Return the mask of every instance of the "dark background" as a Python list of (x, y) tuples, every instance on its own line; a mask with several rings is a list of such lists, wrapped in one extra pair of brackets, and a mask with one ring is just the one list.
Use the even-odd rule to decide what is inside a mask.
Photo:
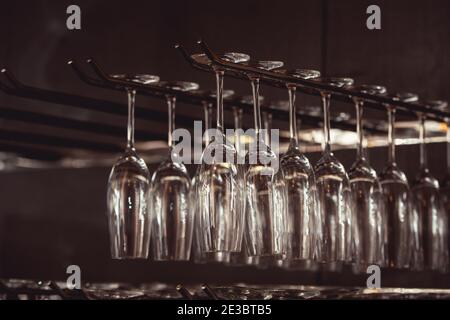
[[(247, 53), (256, 59), (283, 60), (288, 67), (316, 68), (326, 75), (351, 76), (359, 83), (373, 83), (385, 85), (390, 91), (409, 91), (417, 93), (423, 98), (448, 99), (450, 80), (450, 5), (448, 1), (325, 1), (127, 1), (0, 1), (0, 66), (6, 66), (25, 84), (125, 103), (124, 94), (94, 88), (82, 83), (65, 64), (69, 58), (81, 60), (93, 56), (110, 72), (153, 73), (166, 80), (187, 80), (199, 82), (202, 88), (214, 88), (213, 76), (194, 70), (183, 61), (173, 47), (174, 43), (182, 43), (191, 51), (197, 51), (195, 41), (201, 36), (218, 52), (234, 50)], [(363, 278), (340, 277), (320, 278), (309, 275), (271, 270), (261, 271), (245, 268), (230, 268), (144, 262), (116, 262), (109, 259), (108, 239), (105, 212), (105, 193), (109, 167), (82, 169), (35, 169), (0, 173), (0, 277), (64, 278), (68, 264), (80, 264), (85, 280), (168, 281), (192, 281), (313, 282), (349, 284), (366, 284)], [(125, 135), (125, 118), (81, 109), (15, 98), (0, 93), (0, 105), (89, 121), (98, 121), (123, 126)], [(73, 137), (102, 142), (123, 143), (114, 138), (100, 134), (90, 134), (68, 129), (58, 129), (12, 121), (1, 120), (0, 128), (9, 128), (30, 134), (43, 132), (63, 137)], [(418, 146), (399, 147), (398, 162), (412, 181), (418, 166)], [(405, 279), (391, 272), (390, 284), (449, 286), (450, 282), (429, 274)], [(429, 147), (429, 160), (432, 173), (442, 179), (445, 172), (445, 145), (436, 144)], [(66, 30), (66, 7), (71, 4), (80, 5), (82, 12), (82, 31)], [(366, 7), (374, 3), (381, 7), (382, 29), (371, 31), (366, 28)], [(164, 135), (166, 124), (149, 119), (137, 119), (137, 127)], [(370, 161), (379, 172), (386, 162), (386, 149), (370, 149)], [(250, 94), (249, 83), (227, 79), (224, 85), (240, 94)], [(178, 114), (201, 119), (200, 108), (181, 104), (177, 108)], [(166, 110), (163, 101), (138, 97), (138, 103), (153, 110)], [(270, 99), (286, 99), (286, 91), (263, 87), (261, 92)], [(336, 154), (348, 168), (354, 158), (354, 151), (341, 151)], [(367, 118), (375, 122), (385, 118), (382, 112), (367, 110)], [(316, 97), (298, 96), (299, 105), (320, 103)], [(335, 104), (332, 112), (347, 110), (353, 114), (352, 106)], [(319, 155), (313, 153), (309, 158), (315, 163)], [(50, 149), (33, 146), (44, 152)]]

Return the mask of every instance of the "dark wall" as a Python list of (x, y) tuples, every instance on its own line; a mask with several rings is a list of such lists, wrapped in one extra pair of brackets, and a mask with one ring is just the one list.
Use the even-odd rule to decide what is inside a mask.
[[(233, 50), (245, 52), (256, 58), (283, 60), (289, 67), (316, 68), (329, 75), (353, 76), (358, 82), (383, 84), (392, 90), (408, 90), (429, 98), (449, 99), (450, 71), (449, 47), (450, 18), (450, 3), (444, 0), (422, 1), (255, 1), (94, 1), (80, 0), (76, 2), (82, 9), (82, 31), (67, 31), (65, 8), (74, 1), (19, 1), (0, 2), (0, 66), (8, 66), (22, 81), (32, 85), (124, 102), (124, 95), (90, 87), (81, 83), (65, 64), (69, 58), (83, 59), (93, 55), (111, 72), (146, 72), (158, 74), (161, 78), (198, 81), (205, 89), (214, 87), (212, 76), (190, 69), (173, 48), (174, 42), (184, 43), (189, 50), (196, 51), (195, 41), (200, 35), (217, 51)], [(110, 261), (105, 216), (105, 195), (108, 167), (79, 170), (40, 170), (0, 173), (0, 181), (0, 276), (17, 276), (43, 278), (62, 278), (67, 264), (80, 264), (89, 279), (173, 280), (176, 274), (180, 279), (195, 278), (212, 278), (219, 272), (225, 280), (257, 278), (261, 274), (239, 269), (226, 273), (223, 269), (194, 268), (148, 263), (140, 264)], [(0, 93), (0, 104), (87, 120), (95, 120), (124, 125), (124, 118), (89, 111), (39, 103), (23, 99), (13, 98)], [(418, 166), (418, 147), (400, 147), (399, 164), (412, 179)], [(441, 179), (445, 170), (444, 145), (432, 145), (430, 155), (430, 166), (433, 173)], [(365, 27), (367, 5), (377, 3), (382, 9), (382, 30), (371, 31)], [(371, 150), (370, 159), (376, 170), (382, 170), (386, 157), (386, 149)], [(62, 129), (57, 135), (82, 137), (96, 141), (109, 141), (107, 137), (97, 134), (83, 134)], [(17, 122), (12, 123), (0, 122), (0, 126), (8, 126), (31, 131), (53, 133), (51, 127), (33, 127)], [(241, 94), (249, 94), (249, 83), (227, 79), (226, 85)], [(263, 94), (269, 98), (286, 98), (286, 91), (262, 87)], [(164, 132), (166, 125), (137, 119), (137, 128), (152, 127)], [(163, 101), (139, 98), (146, 107), (164, 110)], [(354, 151), (336, 153), (347, 167), (352, 163)], [(265, 280), (292, 281), (292, 275), (276, 275), (264, 274)], [(178, 112), (200, 114), (195, 107), (180, 105)], [(318, 103), (318, 98), (299, 96), (299, 104)], [(373, 119), (384, 119), (384, 114), (367, 110), (367, 116)], [(333, 111), (345, 108), (353, 113), (351, 106), (333, 105)], [(314, 162), (319, 155), (310, 155)]]

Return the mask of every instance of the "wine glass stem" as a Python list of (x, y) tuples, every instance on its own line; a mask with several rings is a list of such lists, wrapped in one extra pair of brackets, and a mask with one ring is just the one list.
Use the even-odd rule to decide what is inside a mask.
[(356, 112), (357, 122), (357, 140), (358, 138), (357, 145), (357, 158), (360, 160), (364, 158), (363, 149), (363, 133), (362, 122), (363, 104), (363, 100), (357, 99), (355, 101)]
[(136, 91), (134, 90), (129, 89), (127, 90), (128, 102), (128, 110), (127, 131), (127, 149), (134, 149), (134, 122), (135, 118), (134, 117), (135, 101)]
[(266, 112), (264, 112), (262, 113), (263, 117), (264, 129), (265, 129), (264, 134), (264, 141), (266, 145), (270, 145), (270, 134), (272, 123), (272, 115)]
[(395, 165), (395, 108), (391, 106), (387, 107), (388, 113), (388, 138), (389, 154), (389, 158), (388, 160), (390, 165)]
[(256, 137), (259, 142), (259, 138), (261, 126), (261, 117), (260, 108), (259, 101), (260, 103), (259, 96), (259, 78), (251, 78), (251, 83), (253, 95), (254, 113), (254, 122)]
[(296, 87), (292, 85), (288, 85), (289, 101), (289, 118), (290, 138), (291, 142), (295, 142), (295, 145), (298, 146), (298, 136), (297, 129), (296, 108), (295, 102), (296, 94)]
[(210, 117), (210, 113), (211, 105), (210, 103), (205, 101), (204, 103), (203, 101), (204, 120), (204, 127), (205, 125), (204, 131), (205, 129), (204, 140), (206, 146), (209, 142), (209, 135), (208, 131), (210, 128), (211, 127), (210, 122), (211, 121)]
[(176, 97), (172, 96), (168, 96), (167, 98), (168, 110), (168, 144), (169, 148), (172, 148), (173, 143), (173, 139), (172, 135), (175, 128), (175, 115)]
[(216, 87), (217, 93), (216, 91), (217, 103), (217, 129), (221, 131), (223, 131), (224, 118), (223, 107), (223, 85), (224, 71), (222, 70), (216, 70), (215, 74), (216, 74)]
[(330, 136), (330, 93), (326, 92), (322, 92), (321, 95), (323, 108), (324, 116), (324, 150), (325, 153), (331, 153)]
[(419, 114), (419, 123), (420, 129), (419, 127), (420, 145), (420, 168), (422, 169), (426, 169), (427, 167), (427, 161), (426, 146), (425, 139), (426, 135), (425, 126), (425, 117), (423, 114)]
[(447, 153), (447, 174), (449, 174), (450, 176), (450, 127), (450, 119), (446, 119), (447, 128), (446, 133), (446, 139), (447, 147), (446, 145)]
[(242, 117), (243, 110), (239, 108), (233, 107), (233, 114), (235, 133), (235, 148), (239, 156), (241, 153), (241, 147), (240, 134), (239, 129), (241, 129), (241, 125)]

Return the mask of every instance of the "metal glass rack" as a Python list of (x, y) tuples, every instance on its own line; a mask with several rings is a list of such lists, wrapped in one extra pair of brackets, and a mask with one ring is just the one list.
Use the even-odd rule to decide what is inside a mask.
[[(287, 84), (296, 84), (300, 92), (317, 96), (320, 89), (332, 93), (333, 99), (353, 104), (352, 97), (359, 97), (366, 100), (365, 106), (385, 111), (385, 105), (397, 106), (399, 113), (413, 115), (423, 112), (429, 120), (444, 122), (450, 118), (450, 113), (446, 110), (435, 109), (431, 104), (420, 102), (408, 102), (400, 101), (391, 95), (377, 95), (361, 92), (351, 87), (338, 88), (315, 80), (305, 80), (280, 72), (262, 70), (251, 66), (229, 62), (222, 59), (203, 41), (198, 42), (203, 54), (209, 59), (209, 64), (202, 64), (192, 58), (188, 52), (180, 45), (175, 45), (186, 61), (194, 68), (211, 73), (218, 68), (225, 71), (225, 76), (248, 80), (249, 74), (259, 77), (264, 84), (285, 89)], [(64, 157), (63, 149), (83, 150), (92, 153), (114, 154), (122, 150), (120, 143), (102, 142), (58, 136), (57, 131), (53, 134), (19, 132), (10, 128), (0, 128), (0, 150), (20, 154), (26, 157), (37, 153), (35, 147), (47, 147), (46, 154), (39, 157), (46, 160), (52, 160)], [(163, 99), (168, 95), (175, 96), (178, 101), (191, 105), (198, 106), (215, 103), (216, 99), (211, 92), (200, 90), (189, 92), (182, 92), (171, 88), (128, 81), (111, 77), (94, 59), (88, 59), (85, 64), (90, 67), (92, 76), (85, 72), (75, 60), (69, 60), (68, 64), (77, 76), (86, 84), (103, 89), (122, 91), (129, 87), (146, 96)], [(127, 114), (124, 104), (85, 96), (29, 86), (21, 82), (7, 69), (2, 68), (0, 75), (0, 90), (9, 95), (48, 103), (123, 116)], [(58, 129), (70, 129), (92, 133), (105, 134), (114, 138), (125, 134), (125, 127), (104, 123), (100, 120), (82, 120), (46, 114), (36, 111), (17, 109), (12, 106), (0, 106), (0, 119), (18, 121), (32, 124), (43, 125)], [(167, 123), (167, 113), (156, 109), (136, 106), (136, 118)], [(244, 113), (252, 114), (252, 103), (237, 95), (224, 99), (224, 108), (230, 110), (236, 107), (242, 109)], [(297, 116), (305, 126), (319, 127), (323, 120), (321, 114), (308, 112), (298, 109)], [(264, 102), (260, 110), (269, 114), (276, 120), (287, 121), (289, 117), (288, 111), (281, 109), (270, 102)], [(166, 140), (165, 134), (151, 128), (136, 130), (136, 139), (143, 141)], [(350, 120), (335, 117), (330, 120), (333, 128), (351, 131), (355, 131), (355, 122)], [(365, 132), (369, 135), (384, 134), (386, 129), (379, 123), (367, 121), (364, 125)], [(191, 128), (196, 117), (177, 114), (177, 122), (180, 127)], [(77, 110), (70, 110), (69, 115)]]

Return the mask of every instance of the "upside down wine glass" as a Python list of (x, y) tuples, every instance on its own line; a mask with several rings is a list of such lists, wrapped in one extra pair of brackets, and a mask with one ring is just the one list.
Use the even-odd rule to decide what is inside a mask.
[[(418, 230), (412, 228), (412, 225), (417, 225), (417, 223), (412, 222), (409, 213), (409, 185), (406, 176), (398, 167), (395, 160), (395, 106), (391, 105), (386, 105), (388, 116), (388, 162), (387, 166), (380, 175), (379, 179), (382, 187), (383, 208), (386, 218), (386, 237), (385, 242), (387, 247), (386, 254), (386, 266), (398, 268), (408, 268), (410, 264), (411, 250), (411, 241), (418, 236)], [(390, 96), (395, 100), (407, 102), (418, 101), (417, 95), (410, 93), (399, 93)]]
[[(168, 113), (168, 144), (169, 150), (167, 159), (161, 163), (154, 173), (152, 178), (151, 193), (150, 197), (154, 214), (152, 236), (152, 251), (153, 259), (158, 261), (165, 260), (189, 260), (191, 248), (194, 218), (194, 214), (190, 209), (191, 187), (191, 181), (185, 166), (182, 162), (180, 157), (173, 149), (173, 135), (175, 128), (175, 113), (176, 97), (171, 95), (167, 95)], [(161, 82), (157, 85), (179, 91), (188, 91), (197, 90), (199, 86), (195, 83), (177, 81), (179, 82)]]
[[(444, 179), (441, 184), (440, 194), (442, 203), (444, 208), (444, 214), (442, 226), (442, 233), (447, 240), (446, 244), (444, 244), (445, 256), (442, 263), (443, 263), (442, 270), (448, 271), (449, 266), (450, 244), (450, 235), (449, 237), (450, 227), (449, 221), (450, 215), (450, 127), (450, 118), (446, 117), (445, 119), (446, 125), (446, 138), (447, 168), (446, 175)], [(448, 103), (442, 100), (439, 109), (442, 111), (448, 112)]]
[[(127, 142), (125, 152), (112, 168), (109, 178), (107, 192), (107, 202), (111, 255), (113, 259), (132, 259), (139, 258), (144, 259), (148, 257), (150, 235), (151, 215), (147, 202), (150, 185), (149, 181), (150, 174), (144, 161), (137, 154), (134, 145), (134, 110), (136, 91), (127, 87), (128, 105)], [(136, 82), (139, 82), (143, 75), (137, 76), (117, 75), (112, 77), (114, 77)], [(145, 75), (146, 83), (153, 83), (159, 81), (159, 77), (155, 76)]]
[[(287, 152), (281, 157), (281, 168), (286, 182), (287, 194), (287, 231), (288, 235), (287, 240), (287, 258), (293, 263), (298, 260), (314, 260), (314, 248), (315, 242), (320, 235), (317, 231), (315, 224), (315, 197), (316, 185), (313, 167), (305, 155), (301, 152), (299, 147), (297, 125), (296, 92), (297, 86), (293, 84), (287, 84), (289, 99), (289, 125), (290, 143)], [(286, 74), (303, 80), (318, 78), (320, 75), (320, 71), (301, 69), (283, 72)]]
[[(199, 178), (200, 166), (198, 166), (196, 173), (192, 179), (192, 188), (193, 188), (191, 205), (195, 216), (194, 227), (194, 260), (196, 263), (217, 262), (226, 262), (229, 258), (226, 254), (220, 255), (207, 255), (203, 246), (202, 235), (200, 233), (201, 229), (199, 224), (201, 216), (200, 218), (199, 202), (196, 200), (199, 193)], [(212, 125), (213, 103), (206, 101), (202, 103), (203, 107), (204, 121), (203, 147), (206, 147), (210, 142), (209, 130), (212, 129)], [(224, 90), (222, 94), (225, 99), (234, 95), (234, 90)], [(217, 98), (217, 91), (207, 93), (211, 97)]]
[[(255, 131), (254, 142), (250, 144), (246, 160), (247, 169), (245, 174), (246, 196), (247, 200), (246, 205), (246, 230), (245, 235), (248, 255), (253, 256), (266, 257), (270, 259), (282, 257), (284, 253), (284, 246), (286, 234), (286, 224), (287, 222), (285, 214), (286, 203), (286, 193), (282, 171), (275, 167), (278, 163), (278, 158), (271, 148), (264, 143), (261, 131), (261, 117), (259, 93), (259, 78), (252, 75), (248, 75), (251, 82), (253, 96), (254, 114), (254, 127)], [(260, 61), (251, 66), (267, 70), (270, 70), (282, 67), (283, 63), (276, 61)]]
[[(198, 192), (198, 180), (199, 174), (198, 174), (200, 167), (198, 167), (196, 173), (191, 181), (192, 186), (191, 199), (191, 206), (194, 213), (194, 222), (193, 245), (193, 258), (194, 262), (199, 263), (205, 263), (204, 251), (205, 251), (202, 247), (201, 234), (199, 233), (201, 229), (198, 225), (200, 217), (198, 216), (199, 211), (199, 207), (198, 202), (196, 199)], [(202, 104), (203, 108), (204, 120), (204, 133), (202, 136), (202, 147), (209, 145), (209, 136), (208, 131), (211, 127), (212, 109), (212, 103), (205, 101)]]
[[(316, 164), (314, 169), (316, 180), (319, 217), (318, 225), (322, 227), (322, 239), (319, 259), (325, 262), (338, 262), (349, 261), (351, 257), (351, 226), (352, 214), (350, 208), (350, 189), (348, 176), (343, 166), (333, 154), (331, 150), (330, 139), (330, 112), (329, 108), (331, 95), (326, 91), (322, 91), (321, 94), (324, 116), (324, 149), (322, 157)], [(325, 78), (319, 80), (323, 83), (333, 86), (339, 87), (348, 86), (353, 84), (353, 80), (348, 78)]]
[[(241, 248), (244, 216), (242, 211), (243, 191), (236, 163), (237, 157), (236, 149), (227, 140), (224, 133), (223, 90), (223, 83), (224, 71), (214, 67), (216, 75), (217, 96), (216, 123), (217, 127), (212, 139), (202, 154), (202, 159), (199, 171), (199, 184), (197, 189), (199, 205), (199, 221), (196, 227), (201, 229), (198, 233), (201, 237), (202, 247), (206, 256), (210, 256), (214, 260), (221, 260), (221, 256), (229, 257), (230, 252), (239, 252)], [(231, 53), (222, 58), (234, 62), (248, 61), (249, 57), (243, 54)]]
[[(364, 136), (362, 119), (364, 100), (358, 97), (353, 98), (355, 103), (357, 120), (357, 151), (356, 160), (352, 166), (348, 173), (350, 182), (354, 220), (353, 221), (353, 240), (355, 259), (358, 266), (365, 266), (373, 264), (384, 265), (383, 246), (384, 248), (383, 225), (384, 227), (383, 211), (381, 205), (381, 187), (376, 172), (370, 165), (364, 154), (363, 145)], [(375, 85), (362, 85), (351, 88), (364, 94), (379, 95), (385, 94), (386, 90), (384, 87)]]
[[(420, 168), (411, 191), (412, 215), (415, 219), (413, 221), (418, 223), (418, 226), (412, 226), (419, 230), (418, 242), (414, 244), (411, 261), (412, 267), (415, 269), (440, 270), (444, 271), (446, 256), (447, 242), (446, 235), (447, 231), (442, 227), (446, 224), (445, 212), (439, 197), (439, 185), (438, 180), (433, 177), (430, 172), (427, 165), (426, 140), (426, 116), (422, 113), (418, 113), (418, 119), (420, 138)], [(431, 108), (440, 108), (441, 101), (431, 101), (426, 103)]]

